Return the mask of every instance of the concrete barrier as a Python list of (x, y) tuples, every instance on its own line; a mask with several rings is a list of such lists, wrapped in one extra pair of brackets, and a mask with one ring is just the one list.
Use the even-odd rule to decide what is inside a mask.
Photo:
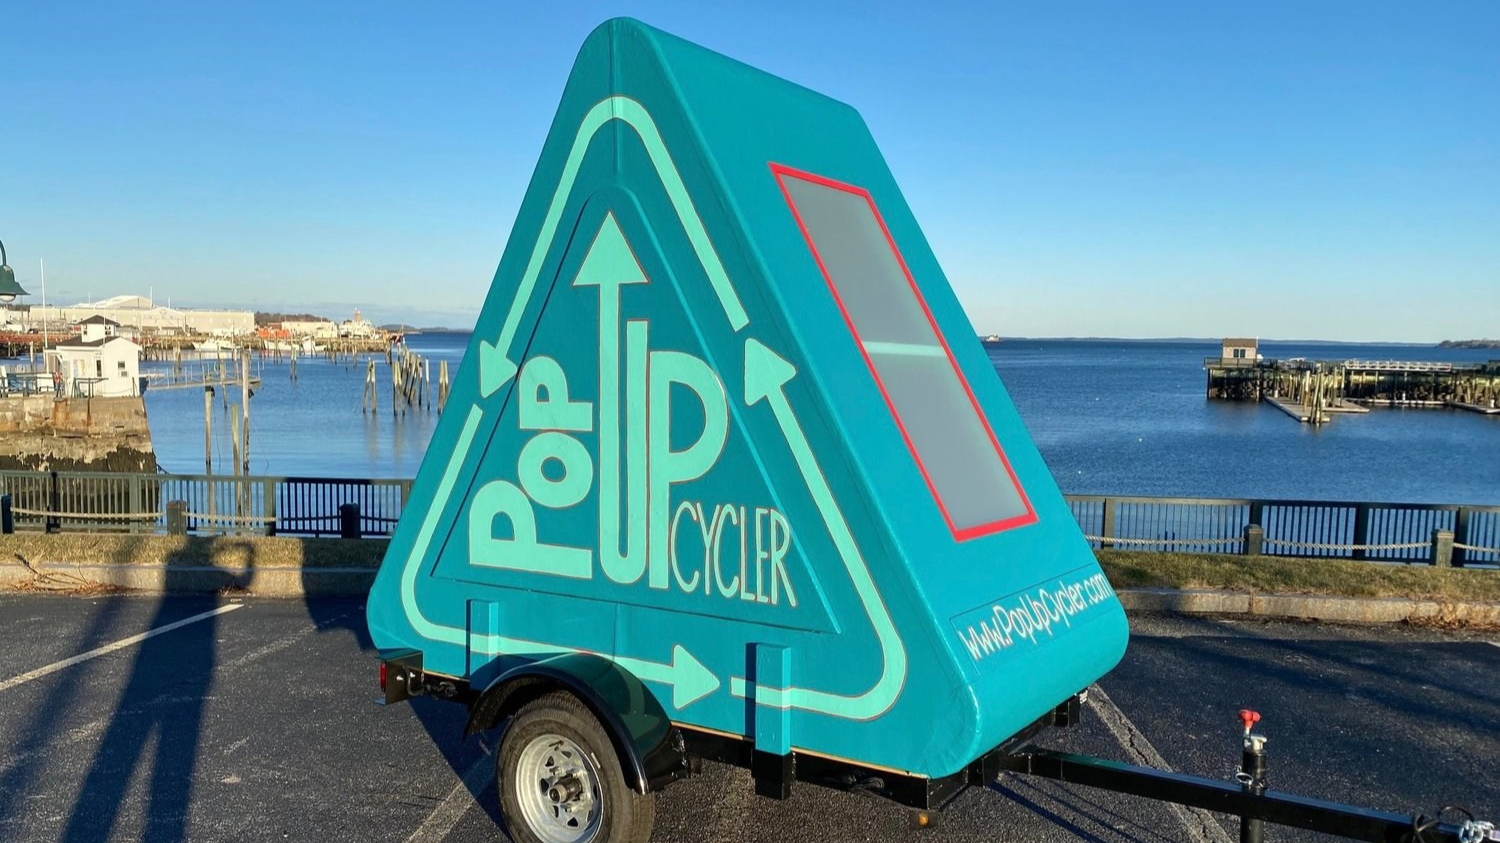
[(1208, 589), (1156, 589), (1121, 589), (1118, 594), (1127, 611), (1213, 615), (1234, 614), (1270, 618), (1353, 623), (1413, 623), (1500, 628), (1500, 603), (1393, 598), (1368, 598), (1291, 594), (1256, 594)]
[(299, 597), (309, 595), (359, 595), (367, 592), (387, 546), (387, 541), (265, 537), (226, 537), (24, 533), (0, 537), (0, 589), (61, 591), (112, 588), (147, 592), (198, 593), (224, 591), (242, 592), (270, 597)]

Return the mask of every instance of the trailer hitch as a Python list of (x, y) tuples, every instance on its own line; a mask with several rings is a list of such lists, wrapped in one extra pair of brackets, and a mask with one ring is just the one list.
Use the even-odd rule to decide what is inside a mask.
[[(1279, 792), (1267, 787), (1266, 737), (1252, 732), (1261, 715), (1247, 710), (1239, 713), (1244, 729), (1241, 769), (1232, 782), (1177, 773), (1079, 754), (1061, 752), (1030, 746), (1004, 756), (1001, 763), (1005, 770), (1188, 806), (1241, 818), (1240, 843), (1262, 843), (1264, 823), (1294, 827), (1371, 843), (1500, 843), (1500, 831), (1491, 823), (1477, 820), (1465, 809), (1448, 806), (1437, 817), (1398, 814)], [(1441, 821), (1441, 814), (1452, 811), (1462, 812), (1467, 818), (1458, 823)]]

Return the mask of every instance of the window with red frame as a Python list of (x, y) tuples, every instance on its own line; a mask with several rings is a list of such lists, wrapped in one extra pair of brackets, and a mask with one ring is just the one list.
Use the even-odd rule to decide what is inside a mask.
[(1036, 515), (962, 374), (867, 190), (772, 164), (796, 220), (899, 429), (951, 532), (960, 541), (1035, 522)]

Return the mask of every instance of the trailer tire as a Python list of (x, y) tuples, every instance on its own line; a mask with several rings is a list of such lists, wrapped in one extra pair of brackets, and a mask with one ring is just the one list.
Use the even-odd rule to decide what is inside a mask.
[(497, 757), (497, 778), (501, 810), (509, 835), (518, 843), (648, 843), (654, 823), (655, 805), (652, 795), (638, 793), (627, 784), (619, 759), (606, 732), (593, 713), (572, 693), (553, 691), (520, 707), (503, 733)]

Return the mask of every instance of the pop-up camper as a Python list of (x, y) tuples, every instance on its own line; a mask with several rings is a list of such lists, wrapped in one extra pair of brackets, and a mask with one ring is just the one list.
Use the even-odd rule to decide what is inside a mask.
[(508, 722), (499, 754), (502, 805), (511, 833), (522, 841), (639, 840), (650, 833), (650, 792), (691, 772), (701, 756), (750, 765), (760, 791), (784, 796), (793, 780), (836, 769), (877, 777), (888, 794), (924, 810), (996, 772), (1000, 753), (1076, 709), (1077, 694), (1117, 664), (1127, 646), (1127, 620), (860, 115), (849, 106), (628, 19), (600, 26), (580, 51), (451, 395), (367, 604), (370, 632), (381, 653), (387, 700), (423, 692), (467, 701), (474, 731)]

